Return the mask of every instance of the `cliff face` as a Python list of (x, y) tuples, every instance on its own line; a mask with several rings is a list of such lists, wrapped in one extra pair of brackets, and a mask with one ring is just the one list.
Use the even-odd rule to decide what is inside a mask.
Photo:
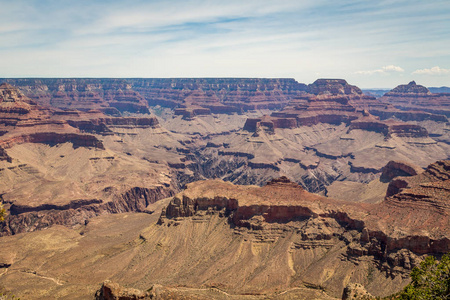
[(99, 215), (130, 212), (144, 212), (147, 206), (159, 200), (173, 195), (173, 191), (166, 187), (161, 186), (154, 188), (133, 187), (122, 194), (115, 195), (110, 202), (107, 196), (106, 199), (83, 199), (73, 200), (66, 204), (61, 205), (48, 203), (36, 206), (12, 203), (9, 208), (9, 214), (4, 222), (0, 223), (0, 236), (12, 235), (25, 232), (30, 232), (46, 228), (55, 225), (62, 225), (71, 227), (87, 223), (92, 218)]
[(30, 98), (37, 103), (43, 106), (65, 109), (74, 109), (86, 111), (92, 109), (98, 109), (110, 114), (120, 115), (120, 112), (145, 113), (149, 113), (147, 104), (144, 98), (137, 92), (131, 89), (131, 85), (123, 79), (5, 79), (4, 81), (18, 87)]
[[(413, 81), (406, 85), (400, 85), (390, 91), (380, 98), (380, 101), (391, 104), (398, 109), (405, 111), (418, 111), (427, 112), (433, 115), (437, 115), (449, 117), (450, 115), (450, 95), (443, 93), (431, 93), (425, 86), (418, 85)], [(431, 116), (429, 118), (435, 118), (437, 117)]]
[(10, 148), (16, 144), (29, 143), (35, 143), (58, 144), (69, 142), (76, 147), (94, 147), (104, 149), (102, 142), (92, 135), (81, 134), (78, 130), (72, 127), (65, 121), (57, 117), (52, 110), (38, 106), (21, 92), (16, 88), (8, 84), (2, 84), (0, 88), (1, 99), (0, 104), (0, 123), (3, 127), (4, 132), (0, 139), (0, 147), (4, 148)]
[(214, 113), (228, 113), (259, 109), (278, 109), (287, 104), (292, 97), (300, 94), (306, 89), (306, 85), (299, 83), (292, 79), (217, 78), (193, 79), (185, 78), (187, 79), (131, 79), (133, 87), (148, 99), (150, 105), (158, 105), (172, 107), (190, 107), (196, 105), (208, 109)]
[[(228, 220), (229, 226), (244, 237), (249, 235), (261, 243), (272, 243), (294, 233), (299, 237), (290, 253), (295, 257), (296, 249), (340, 249), (344, 251), (341, 258), (355, 263), (353, 271), (357, 272), (358, 266), (362, 261), (373, 260), (377, 269), (390, 275), (380, 277), (375, 285), (368, 283), (369, 291), (377, 295), (389, 293), (388, 282), (398, 276), (406, 278), (409, 271), (420, 262), (422, 255), (441, 255), (447, 252), (450, 246), (450, 234), (448, 223), (450, 170), (448, 161), (441, 161), (429, 166), (425, 172), (408, 178), (409, 186), (379, 204), (358, 204), (321, 197), (307, 192), (297, 185), (284, 178), (273, 181), (263, 187), (247, 186), (237, 186), (220, 181), (205, 181), (189, 184), (186, 190), (176, 195), (162, 211), (158, 224), (162, 226), (180, 226), (188, 217), (200, 221), (202, 216), (217, 215)], [(333, 280), (313, 276), (312, 283), (322, 285), (328, 290), (332, 290), (337, 278)], [(416, 173), (414, 168), (404, 164), (392, 162), (386, 169), (403, 169), (412, 174)], [(329, 262), (335, 252), (331, 251), (321, 258)], [(290, 268), (297, 270), (295, 258)], [(358, 278), (357, 282), (367, 285), (365, 281)], [(341, 282), (338, 286), (346, 286)]]
[[(0, 171), (2, 200), (8, 211), (8, 215), (0, 230), (0, 235), (8, 235), (45, 228), (56, 224), (70, 226), (82, 225), (88, 219), (102, 214), (144, 210), (147, 205), (172, 194), (173, 188), (162, 174), (162, 181), (158, 176), (158, 171), (169, 175), (168, 167), (157, 163), (152, 163), (137, 157), (130, 157), (131, 153), (118, 150), (111, 150), (111, 144), (122, 142), (120, 138), (127, 135), (137, 135), (136, 131), (146, 131), (161, 130), (157, 119), (153, 116), (131, 117), (109, 117), (98, 110), (81, 111), (46, 108), (36, 104), (16, 88), (8, 84), (2, 84), (0, 88)], [(99, 86), (76, 86), (70, 85), (71, 92), (79, 89), (89, 94)], [(121, 95), (120, 101), (134, 102), (126, 94), (119, 91)], [(59, 91), (67, 91), (68, 85), (59, 86)]]
[(175, 107), (184, 108), (186, 112), (197, 108), (197, 113), (213, 112), (225, 114), (258, 109), (280, 109), (294, 96), (301, 94), (306, 90), (306, 85), (299, 83), (292, 79), (273, 79), (219, 78), (191, 79), (184, 79), (3, 79), (8, 83), (18, 86), (27, 96), (42, 105), (66, 109), (76, 109), (81, 110), (98, 109), (110, 114), (116, 114), (120, 112), (148, 113), (148, 105), (153, 106)]

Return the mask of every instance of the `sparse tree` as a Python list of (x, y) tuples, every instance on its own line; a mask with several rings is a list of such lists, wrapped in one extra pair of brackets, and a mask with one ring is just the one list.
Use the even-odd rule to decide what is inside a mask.
[(432, 256), (427, 257), (419, 266), (414, 268), (411, 273), (411, 283), (405, 287), (403, 291), (399, 293), (397, 299), (420, 300), (425, 299), (450, 300), (450, 254), (448, 254), (443, 256), (440, 261), (437, 260)]

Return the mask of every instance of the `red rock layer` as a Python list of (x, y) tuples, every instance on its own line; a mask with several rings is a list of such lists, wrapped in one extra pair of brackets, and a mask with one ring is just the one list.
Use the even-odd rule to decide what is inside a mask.
[(389, 189), (393, 190), (392, 186), (397, 186), (402, 185), (398, 193), (391, 195), (386, 199), (386, 203), (391, 206), (420, 208), (426, 211), (434, 210), (438, 213), (448, 217), (450, 214), (450, 161), (444, 160), (430, 165), (427, 169), (416, 176), (410, 177), (398, 177), (390, 183)]
[(345, 80), (337, 79), (320, 79), (308, 86), (308, 91), (312, 94), (307, 94), (295, 98), (281, 111), (272, 113), (270, 117), (266, 116), (259, 118), (248, 119), (245, 124), (244, 130), (255, 132), (260, 128), (264, 128), (271, 132), (278, 128), (291, 128), (303, 126), (311, 126), (320, 123), (326, 123), (335, 124), (346, 123), (350, 126), (350, 130), (355, 129), (359, 129), (380, 132), (388, 136), (394, 134), (398, 136), (411, 137), (427, 137), (428, 133), (425, 129), (417, 125), (408, 124), (400, 122), (388, 122), (380, 121), (378, 117), (370, 115), (369, 110), (385, 109), (383, 111), (394, 113), (395, 109), (381, 102), (373, 97), (364, 95), (360, 89), (355, 86), (349, 85)]
[(39, 104), (61, 108), (68, 108), (84, 110), (99, 109), (105, 112), (113, 113), (112, 109), (141, 113), (148, 113), (146, 101), (152, 106), (157, 105), (168, 107), (190, 108), (201, 107), (215, 113), (230, 113), (258, 109), (280, 109), (285, 105), (295, 96), (302, 94), (307, 87), (291, 79), (214, 78), (180, 78), (178, 79), (6, 79), (4, 80), (19, 87), (31, 98)]
[(385, 121), (381, 121), (371, 116), (360, 118), (351, 122), (349, 130), (359, 129), (369, 131), (373, 131), (383, 133), (387, 137), (395, 136), (404, 137), (424, 138), (428, 137), (428, 133), (426, 129), (418, 125), (405, 123), (397, 121), (389, 120)]
[[(166, 208), (162, 212), (159, 224), (163, 224), (173, 218), (194, 216), (200, 211), (222, 211), (223, 216), (229, 216), (230, 221), (236, 226), (242, 226), (257, 229), (264, 229), (264, 223), (285, 223), (298, 221), (313, 220), (317, 218), (332, 219), (346, 230), (355, 230), (361, 233), (358, 246), (349, 247), (349, 256), (373, 255), (384, 262), (396, 252), (405, 249), (419, 255), (427, 253), (441, 254), (447, 252), (450, 247), (450, 229), (448, 225), (450, 220), (450, 161), (440, 161), (429, 166), (425, 172), (407, 179), (409, 186), (379, 204), (360, 204), (334, 200), (309, 193), (284, 178), (272, 182), (263, 187), (247, 186), (238, 186), (218, 180), (202, 181), (189, 184), (185, 191), (175, 196)], [(401, 168), (412, 171), (407, 165)]]
[(10, 215), (8, 215), (4, 222), (0, 223), (0, 236), (3, 236), (33, 231), (45, 228), (55, 224), (61, 225), (72, 226), (79, 224), (84, 224), (86, 220), (99, 215), (111, 213), (136, 212), (143, 212), (149, 204), (166, 197), (173, 195), (172, 189), (160, 186), (153, 188), (146, 188), (134, 187), (117, 196), (111, 201), (107, 202), (100, 199), (81, 199), (72, 201), (64, 205), (58, 205), (46, 204), (38, 206), (23, 206), (13, 204), (10, 208)]
[[(425, 86), (418, 85), (413, 81), (406, 85), (399, 85), (379, 99), (381, 101), (392, 105), (401, 110), (414, 111), (421, 111), (439, 115), (442, 120), (442, 115), (449, 117), (450, 115), (450, 94), (440, 93), (431, 93)], [(437, 118), (433, 116), (430, 118)]]
[[(69, 125), (67, 121), (60, 118), (69, 115), (79, 117), (79, 113), (72, 113), (60, 114), (56, 113), (52, 110), (38, 106), (17, 89), (8, 84), (3, 84), (0, 87), (1, 102), (0, 100), (0, 126), (2, 126), (2, 134), (0, 138), (0, 146), (4, 149), (9, 148), (16, 144), (27, 143), (39, 143), (54, 144), (70, 142), (76, 147), (91, 147), (104, 148), (102, 142), (92, 135), (81, 134), (79, 130)], [(2, 157), (8, 160), (7, 156)]]
[(123, 112), (126, 111), (136, 113), (149, 113), (146, 100), (137, 92), (131, 89), (131, 85), (123, 79), (6, 79), (4, 80), (18, 87), (30, 98), (42, 106), (66, 109), (74, 109), (86, 111), (92, 109), (98, 109), (110, 114), (120, 115), (119, 111)]

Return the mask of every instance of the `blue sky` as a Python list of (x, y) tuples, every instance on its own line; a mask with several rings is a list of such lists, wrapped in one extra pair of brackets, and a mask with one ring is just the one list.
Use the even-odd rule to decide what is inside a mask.
[(61, 0), (0, 0), (1, 9), (0, 26), (0, 77), (289, 77), (308, 84), (319, 78), (342, 78), (363, 88), (391, 88), (411, 80), (427, 86), (450, 86), (450, 0), (336, 1), (308, 0), (230, 0), (226, 1), (174, 0), (169, 1)]

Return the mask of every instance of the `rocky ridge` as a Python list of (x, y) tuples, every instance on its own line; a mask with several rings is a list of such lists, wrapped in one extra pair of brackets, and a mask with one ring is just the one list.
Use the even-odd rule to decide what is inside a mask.
[[(376, 178), (381, 173), (383, 166), (391, 160), (415, 161), (423, 167), (437, 159), (445, 159), (448, 145), (445, 133), (446, 117), (442, 116), (430, 120), (428, 112), (425, 118), (414, 112), (401, 112), (408, 114), (408, 118), (416, 121), (404, 122), (396, 118), (387, 120), (371, 114), (374, 110), (395, 113), (399, 110), (372, 97), (364, 95), (359, 88), (348, 84), (345, 80), (327, 79), (320, 79), (307, 87), (305, 94), (295, 97), (281, 111), (273, 112), (269, 115), (247, 118), (242, 131), (228, 133), (226, 136), (210, 136), (205, 149), (197, 152), (206, 159), (198, 163), (204, 178), (211, 178), (208, 172), (219, 174), (218, 177), (238, 183), (249, 183), (261, 185), (270, 178), (285, 175), (295, 179), (310, 191), (319, 192), (336, 180), (348, 180), (366, 183)], [(418, 162), (431, 154), (435, 157), (425, 162)], [(230, 169), (226, 171), (225, 164), (231, 162)]]
[[(387, 93), (382, 97), (378, 99), (384, 103), (388, 103), (401, 110), (406, 111), (419, 111), (431, 114), (450, 116), (450, 94), (442, 93), (432, 93), (425, 87), (421, 85), (417, 85), (413, 80), (408, 85), (400, 85)], [(437, 118), (435, 117), (430, 115), (430, 118)]]
[(299, 83), (292, 79), (213, 78), (203, 78), (155, 79), (1, 79), (4, 81), (19, 87), (29, 97), (41, 105), (82, 110), (97, 109), (109, 114), (117, 114), (125, 112), (140, 113), (148, 113), (148, 105), (153, 106), (159, 105), (166, 107), (179, 108), (178, 113), (187, 114), (231, 113), (259, 109), (278, 109), (284, 106), (295, 95), (301, 94), (307, 86)]
[[(406, 177), (411, 185), (378, 205), (346, 202), (311, 194), (286, 178), (271, 180), (265, 187), (249, 186), (238, 186), (219, 180), (202, 181), (189, 184), (186, 190), (172, 197), (151, 204), (145, 209), (153, 214), (131, 214), (101, 215), (73, 228), (54, 226), (44, 230), (3, 237), (0, 264), (8, 269), (0, 278), (2, 283), (17, 295), (35, 297), (86, 295), (92, 296), (106, 278), (116, 283), (104, 283), (96, 296), (152, 297), (153, 292), (161, 296), (200, 299), (283, 299), (287, 297), (305, 299), (334, 299), (341, 296), (344, 289), (352, 282), (365, 286), (370, 294), (377, 296), (389, 295), (408, 283), (408, 272), (427, 255), (432, 254), (438, 256), (449, 249), (448, 207), (442, 204), (449, 196), (440, 197), (437, 193), (446, 192), (450, 170), (448, 161), (440, 161), (429, 166), (427, 170), (417, 175)], [(415, 167), (399, 162), (389, 163), (389, 174), (403, 169), (412, 174)], [(408, 205), (393, 204), (401, 194), (411, 197)], [(424, 198), (416, 186), (427, 189), (435, 198)], [(422, 209), (423, 204), (436, 202), (432, 209)], [(359, 286), (348, 291), (362, 291)]]
[(56, 119), (52, 117), (52, 111), (38, 106), (21, 92), (9, 84), (1, 84), (0, 89), (1, 98), (0, 105), (0, 127), (3, 133), (0, 139), (0, 145), (3, 149), (11, 147), (16, 144), (27, 143), (43, 143), (56, 144), (68, 142), (73, 143), (75, 147), (81, 146), (103, 148), (102, 142), (92, 135), (81, 134), (78, 130), (72, 127), (66, 122)]
[[(170, 173), (166, 166), (159, 164), (127, 158), (128, 154), (117, 153), (106, 148), (111, 142), (104, 138), (110, 137), (117, 142), (117, 135), (122, 135), (138, 130), (161, 130), (158, 121), (154, 116), (116, 117), (109, 117), (97, 110), (82, 111), (47, 108), (37, 105), (20, 91), (9, 84), (1, 84), (0, 89), (0, 127), (2, 131), (0, 138), (0, 175), (3, 179), (1, 186), (3, 202), (8, 211), (8, 217), (1, 225), (0, 236), (41, 229), (56, 224), (71, 226), (82, 224), (88, 219), (101, 214), (134, 211), (143, 211), (148, 204), (170, 195), (174, 191), (170, 181), (162, 175), (161, 180), (152, 172)], [(151, 178), (135, 179), (140, 174)], [(143, 169), (140, 165), (150, 167), (151, 171)], [(123, 174), (129, 174), (130, 179), (122, 178)]]
[(43, 78), (41, 79), (2, 79), (6, 82), (18, 87), (30, 98), (38, 104), (47, 107), (51, 107), (63, 109), (73, 109), (85, 111), (93, 109), (97, 109), (108, 114), (118, 116), (123, 112), (142, 113), (149, 113), (147, 104), (144, 98), (137, 92), (132, 89), (130, 84), (125, 79), (61, 79)]
[[(407, 274), (413, 266), (419, 263), (422, 255), (441, 255), (446, 253), (450, 247), (449, 216), (449, 161), (440, 161), (429, 166), (425, 172), (408, 178), (411, 183), (396, 194), (387, 197), (385, 201), (379, 204), (358, 204), (330, 199), (310, 194), (297, 185), (284, 178), (270, 182), (265, 187), (245, 186), (237, 186), (221, 181), (205, 181), (189, 184), (186, 190), (174, 197), (162, 212), (158, 223), (164, 226), (178, 226), (186, 218), (200, 218), (205, 215), (217, 214), (226, 219), (237, 234), (250, 234), (255, 241), (266, 243), (285, 238), (291, 230), (296, 232), (301, 238), (293, 244), (302, 249), (326, 248), (331, 249), (343, 241), (342, 255), (347, 259), (355, 262), (355, 268), (366, 257), (371, 257), (379, 270), (386, 273), (386, 278), (378, 283), (399, 276), (407, 281)], [(313, 283), (332, 289), (332, 284), (323, 279)], [(369, 290), (379, 296), (379, 286), (371, 287), (369, 282)], [(413, 170), (409, 166), (397, 164), (396, 169)], [(382, 288), (384, 293), (388, 292), (388, 288)], [(394, 162), (388, 168), (393, 169)]]

